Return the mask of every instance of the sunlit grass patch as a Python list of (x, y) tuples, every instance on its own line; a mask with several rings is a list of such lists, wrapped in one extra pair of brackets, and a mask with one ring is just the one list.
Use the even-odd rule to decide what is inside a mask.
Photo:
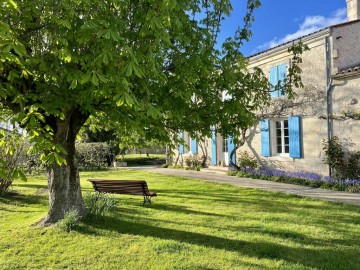
[(68, 233), (52, 228), (43, 228), (32, 225), (45, 216), (48, 202), (45, 177), (30, 178), (28, 182), (14, 182), (15, 193), (0, 199), (0, 269), (17, 269), (22, 268), (39, 269), (43, 268), (108, 269), (314, 269), (357, 269), (360, 264), (360, 212), (357, 206), (320, 201), (281, 193), (273, 193), (252, 189), (247, 189), (186, 178), (154, 174), (149, 172), (120, 170), (122, 171), (86, 172), (81, 173), (83, 192), (94, 192), (87, 178), (146, 180), (150, 190), (158, 193), (158, 197), (153, 198), (151, 206), (142, 207), (142, 196), (113, 195), (116, 199), (116, 209), (101, 219), (84, 219)]

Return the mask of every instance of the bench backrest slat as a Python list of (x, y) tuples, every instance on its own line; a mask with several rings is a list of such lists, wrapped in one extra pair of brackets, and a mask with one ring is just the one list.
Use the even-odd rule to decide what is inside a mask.
[(94, 189), (99, 192), (115, 193), (120, 194), (128, 194), (150, 196), (154, 195), (154, 193), (150, 193), (148, 189), (148, 187), (146, 181), (142, 180), (117, 180), (97, 179), (91, 179), (87, 180), (90, 181), (93, 185)]

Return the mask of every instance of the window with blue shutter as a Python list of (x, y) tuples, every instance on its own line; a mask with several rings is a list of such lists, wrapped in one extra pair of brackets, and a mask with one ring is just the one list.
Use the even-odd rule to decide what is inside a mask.
[(191, 151), (193, 154), (197, 154), (198, 150), (197, 146), (197, 142), (196, 138), (192, 139), (191, 140)]
[(214, 128), (212, 131), (211, 149), (212, 164), (215, 165), (217, 165), (217, 144), (216, 140), (217, 141), (216, 131)]
[(236, 152), (233, 156), (231, 160), (230, 158), (231, 154), (231, 153), (234, 149), (235, 147), (234, 143), (233, 138), (229, 136), (228, 139), (228, 154), (229, 166), (230, 164), (230, 160), (235, 164), (236, 164)]
[(260, 120), (261, 139), (261, 152), (262, 156), (266, 157), (270, 157), (271, 154), (270, 149), (270, 131), (269, 120), (267, 119), (262, 119), (264, 120)]
[[(181, 144), (179, 146), (179, 154), (183, 154), (184, 152), (184, 146), (185, 145)], [(183, 139), (184, 135), (184, 132), (182, 131), (180, 131), (178, 137), (179, 139)]]
[(291, 116), (288, 118), (289, 128), (289, 140), (290, 152), (289, 150), (290, 157), (295, 158), (301, 158), (302, 153), (301, 148), (301, 117), (297, 116)]
[(275, 91), (275, 87), (278, 85), (279, 81), (284, 82), (284, 81), (286, 77), (286, 65), (284, 64), (278, 66), (272, 67), (270, 69), (269, 81), (271, 85), (270, 87), (270, 91), (271, 97), (278, 97), (282, 95), (281, 93), (281, 89), (279, 89)]
[[(271, 134), (272, 139), (275, 139), (276, 148), (275, 148), (277, 154), (280, 155), (288, 156), (289, 154), (289, 127), (288, 120), (282, 119), (280, 120), (274, 121), (275, 127), (275, 134)], [(274, 153), (275, 151), (273, 151), (273, 155)]]

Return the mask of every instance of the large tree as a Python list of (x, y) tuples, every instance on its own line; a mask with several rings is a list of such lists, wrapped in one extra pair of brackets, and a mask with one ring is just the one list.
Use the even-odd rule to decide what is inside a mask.
[[(246, 60), (239, 51), (240, 47), (251, 35), (250, 29), (254, 9), (261, 4), (258, 0), (244, 0), (244, 22), (234, 35), (222, 44), (216, 44), (222, 20), (232, 11), (230, 0), (9, 0), (0, 3), (0, 101), (2, 108), (11, 109), (14, 120), (27, 130), (35, 152), (41, 153), (41, 158), (48, 163), (48, 180), (50, 208), (44, 224), (53, 223), (61, 219), (68, 210), (76, 209), (80, 215), (84, 213), (84, 209), (75, 157), (75, 142), (78, 132), (91, 115), (102, 125), (115, 125), (127, 132), (132, 131), (141, 132), (149, 138), (156, 138), (163, 141), (176, 142), (179, 130), (186, 130), (193, 134), (209, 135), (211, 127), (216, 127), (219, 132), (237, 137), (242, 129), (253, 124), (255, 117), (253, 112), (269, 102), (268, 81), (262, 72), (256, 69), (249, 73), (246, 67)], [(230, 99), (222, 99), (223, 90), (229, 95)]]

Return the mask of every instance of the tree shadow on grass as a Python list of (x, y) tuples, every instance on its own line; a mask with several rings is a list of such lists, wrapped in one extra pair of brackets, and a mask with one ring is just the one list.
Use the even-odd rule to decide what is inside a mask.
[(27, 188), (38, 189), (42, 188), (41, 189), (49, 187), (47, 185), (47, 183), (43, 183), (45, 184), (15, 184), (12, 186), (17, 187), (22, 187)]
[(47, 205), (48, 201), (44, 198), (47, 198), (47, 196), (43, 196), (39, 195), (14, 193), (6, 193), (0, 197), (0, 203), (19, 206), (33, 205), (38, 204), (43, 205)]
[(15, 210), (11, 209), (2, 207), (0, 207), (0, 211), (6, 212), (17, 213), (29, 213), (42, 212), (44, 211), (30, 210), (17, 210), (19, 209)]
[(129, 234), (139, 236), (152, 237), (167, 240), (173, 240), (185, 243), (235, 252), (245, 255), (261, 259), (265, 258), (267, 259), (282, 260), (296, 264), (300, 264), (309, 267), (325, 269), (357, 269), (354, 267), (360, 265), (360, 260), (357, 252), (350, 250), (342, 250), (327, 248), (321, 246), (313, 247), (291, 247), (275, 243), (257, 240), (253, 242), (240, 240), (229, 239), (212, 235), (207, 235), (199, 233), (172, 229), (153, 226), (145, 223), (147, 222), (139, 219), (138, 222), (132, 222), (114, 217), (106, 217), (106, 223), (97, 222), (95, 223), (88, 223), (83, 227), (79, 229), (79, 233), (95, 235), (99, 235), (99, 232), (108, 231), (114, 231), (120, 234)]
[[(344, 245), (348, 246), (351, 245), (360, 247), (360, 241), (357, 237), (353, 237), (348, 234), (348, 231), (344, 231), (340, 229), (336, 228), (336, 232), (338, 232), (338, 238), (319, 238), (311, 237), (311, 235), (289, 229), (277, 227), (278, 228), (271, 228), (267, 227), (262, 224), (254, 225), (248, 225), (244, 224), (236, 226), (226, 225), (227, 226), (222, 226), (200, 221), (195, 225), (190, 218), (186, 223), (185, 219), (175, 220), (158, 219), (150, 216), (142, 216), (141, 219), (143, 223), (150, 224), (157, 224), (161, 223), (168, 224), (173, 224), (176, 226), (196, 226), (204, 228), (242, 233), (251, 234), (258, 234), (270, 237), (293, 241), (293, 242), (304, 245), (335, 245)], [(121, 218), (132, 221), (138, 219), (138, 216), (135, 217), (131, 211), (124, 212), (122, 208), (118, 213)], [(334, 230), (334, 224), (330, 222), (328, 224), (324, 224), (320, 226), (328, 231)], [(220, 217), (221, 218), (231, 218), (231, 215)], [(344, 237), (340, 238), (340, 232), (343, 233)], [(186, 214), (186, 212), (181, 212), (181, 208), (179, 213)], [(206, 212), (201, 212), (206, 216)], [(173, 208), (170, 211), (177, 209)]]
[(227, 215), (218, 214), (209, 212), (205, 212), (201, 211), (193, 210), (190, 209), (185, 206), (181, 206), (170, 204), (152, 204), (151, 208), (156, 210), (167, 211), (175, 212), (184, 214), (199, 215), (209, 216), (226, 217)]
[[(356, 211), (360, 213), (360, 209), (358, 206), (335, 202), (318, 200), (315, 198), (310, 198), (301, 196), (294, 194), (287, 194), (280, 192), (273, 192), (256, 190), (254, 194), (250, 191), (244, 192), (235, 191), (233, 192), (229, 191), (225, 192), (197, 191), (171, 190), (160, 190), (159, 193), (174, 198), (194, 200), (204, 200), (229, 203), (231, 204), (248, 203), (262, 207), (264, 211), (274, 211), (273, 206), (286, 206), (285, 209), (294, 210), (302, 210), (306, 209), (313, 210), (333, 210), (335, 207), (342, 211), (345, 207), (352, 211)], [(292, 199), (299, 199), (309, 202), (305, 204), (300, 204)], [(284, 212), (284, 208), (276, 208), (280, 212)]]

